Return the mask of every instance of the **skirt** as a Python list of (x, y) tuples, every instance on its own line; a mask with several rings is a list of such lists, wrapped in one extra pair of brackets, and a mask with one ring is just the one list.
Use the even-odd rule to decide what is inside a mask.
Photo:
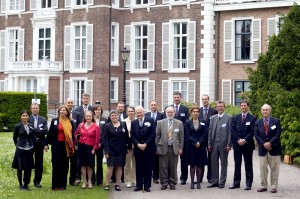
[(124, 167), (125, 165), (125, 157), (127, 157), (123, 155), (120, 155), (116, 156), (110, 156), (107, 160), (107, 166), (114, 167)]
[(34, 162), (33, 155), (34, 151), (33, 148), (29, 150), (25, 150), (17, 148), (16, 149), (12, 164), (12, 168), (20, 170), (23, 170), (34, 169)]
[(91, 152), (93, 150), (93, 146), (88, 145), (80, 143), (78, 145), (78, 151), (79, 163), (81, 166), (85, 166), (94, 167), (95, 165), (95, 155), (92, 155)]

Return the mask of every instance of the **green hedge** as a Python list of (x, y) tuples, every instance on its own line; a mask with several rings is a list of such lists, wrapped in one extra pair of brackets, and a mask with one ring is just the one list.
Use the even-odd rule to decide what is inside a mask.
[[(30, 113), (30, 107), (32, 100), (34, 97), (34, 93), (30, 92), (0, 92), (0, 127), (2, 130), (1, 125), (2, 125), (1, 121), (4, 120), (4, 121), (3, 125), (7, 126), (9, 131), (13, 130), (14, 125), (20, 122), (20, 112), (23, 110), (28, 110)], [(47, 118), (47, 95), (42, 93), (37, 93), (36, 96), (37, 99), (40, 99), (40, 115)]]
[(0, 132), (3, 131), (9, 130), (7, 129), (6, 129), (8, 122), (8, 116), (6, 114), (0, 113)]

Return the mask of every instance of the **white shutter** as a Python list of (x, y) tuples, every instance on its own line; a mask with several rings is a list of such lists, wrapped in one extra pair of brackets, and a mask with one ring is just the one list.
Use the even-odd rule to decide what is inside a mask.
[(163, 0), (162, 2), (163, 4), (167, 4), (170, 3), (170, 0)]
[(196, 46), (196, 22), (194, 21), (192, 21), (188, 23), (188, 48), (187, 65), (189, 66), (187, 66), (189, 70), (195, 70), (195, 58), (196, 52), (195, 54)]
[(169, 104), (169, 81), (167, 80), (162, 80), (162, 103), (161, 101), (162, 105), (162, 110), (164, 110)]
[(64, 35), (64, 69), (65, 71), (69, 71), (71, 68), (71, 26), (65, 26)]
[(94, 0), (87, 0), (87, 5), (94, 5)]
[(37, 0), (30, 0), (30, 10), (37, 10)]
[(155, 99), (155, 81), (153, 80), (148, 80), (148, 101), (147, 106), (150, 102), (150, 101)]
[(93, 95), (93, 80), (86, 80), (85, 84), (86, 82), (86, 85), (85, 92), (90, 95), (90, 104), (93, 104), (93, 99), (92, 101)]
[(65, 0), (65, 7), (67, 8), (68, 7), (72, 7), (72, 0)]
[(259, 53), (261, 53), (261, 19), (255, 19), (253, 20), (252, 33), (252, 59), (253, 61), (257, 61), (258, 57), (259, 57)]
[(18, 38), (19, 43), (18, 50), (18, 61), (24, 61), (24, 41), (25, 43), (24, 38), (25, 40), (24, 33), (24, 29), (19, 29), (18, 33), (18, 37), (19, 39)]
[(86, 59), (86, 69), (88, 70), (92, 70), (93, 68), (93, 24), (88, 24), (87, 27), (87, 42)]
[[(131, 50), (131, 25), (125, 25), (124, 30), (125, 28), (124, 35), (124, 45), (127, 49)], [(132, 56), (133, 52), (131, 51), (127, 62), (126, 63), (126, 71), (130, 71), (130, 67), (131, 63), (130, 65), (131, 60), (130, 57)]]
[(6, 0), (2, 0), (1, 3), (1, 13), (6, 13)]
[(124, 0), (124, 7), (131, 7), (131, 1), (133, 0)]
[(0, 79), (0, 92), (6, 91), (5, 90), (5, 81), (1, 81)]
[(148, 57), (147, 55), (148, 61), (148, 70), (150, 71), (154, 71), (155, 59), (155, 24), (149, 24), (148, 27)]
[[(20, 11), (25, 11), (25, 0), (21, 0), (19, 1), (20, 5)], [(4, 0), (2, 0), (2, 1), (3, 1)]]
[(276, 34), (277, 25), (276, 24), (276, 18), (268, 18), (267, 25), (267, 36), (270, 37), (274, 35), (275, 34)]
[(51, 8), (58, 8), (58, 0), (51, 0)]
[(193, 103), (195, 103), (195, 87), (196, 81), (194, 80), (189, 80), (188, 83), (188, 102)]
[(155, 0), (148, 0), (148, 5), (155, 5), (156, 1), (155, 3)]
[(71, 97), (71, 95), (70, 90), (71, 92), (70, 85), (70, 80), (65, 80), (64, 83), (64, 99), (66, 99), (70, 97)]
[[(133, 105), (131, 104), (135, 103), (130, 101), (130, 97), (131, 93), (130, 94), (131, 88), (130, 90), (131, 86), (131, 81), (130, 80), (126, 80), (126, 104), (129, 105)], [(121, 94), (122, 98), (122, 102), (123, 100), (123, 84), (122, 87), (122, 96)]]
[(5, 30), (1, 30), (0, 33), (0, 71), (4, 71), (6, 67), (5, 64), (6, 66), (6, 56), (5, 52), (6, 48), (5, 49), (6, 45), (6, 32)]
[(224, 60), (225, 62), (229, 62), (232, 61), (232, 37), (233, 21), (229, 20), (231, 21), (224, 21)]
[(222, 99), (225, 103), (226, 104), (231, 104), (231, 80), (222, 80)]
[(170, 24), (168, 23), (163, 23), (162, 26), (162, 70), (169, 70), (170, 66)]

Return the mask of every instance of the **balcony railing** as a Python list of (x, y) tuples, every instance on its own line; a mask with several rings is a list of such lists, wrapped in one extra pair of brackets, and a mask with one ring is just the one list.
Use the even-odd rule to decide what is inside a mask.
[(63, 70), (63, 62), (55, 61), (23, 61), (21, 62), (10, 62), (9, 64), (8, 71), (45, 71), (62, 72)]
[(274, 1), (272, 0), (215, 0), (215, 4), (227, 4), (240, 3), (255, 2), (271, 1)]

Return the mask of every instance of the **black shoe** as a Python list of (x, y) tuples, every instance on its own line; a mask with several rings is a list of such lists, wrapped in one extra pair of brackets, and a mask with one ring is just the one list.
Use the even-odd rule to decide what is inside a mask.
[(140, 191), (143, 189), (139, 187), (136, 187), (134, 190), (135, 192)]
[(149, 192), (150, 192), (150, 188), (149, 187), (145, 187), (144, 190), (144, 191)]
[(197, 189), (201, 189), (201, 186), (199, 181), (197, 184)]
[(186, 183), (186, 181), (182, 180), (181, 183), (181, 185), (185, 185)]
[(192, 182), (190, 186), (190, 189), (194, 189), (194, 182)]
[(119, 185), (115, 185), (115, 190), (117, 191), (121, 191), (120, 186)]
[(98, 186), (102, 186), (102, 182), (98, 182), (97, 185)]
[(24, 185), (23, 189), (27, 191), (31, 191), (28, 186), (29, 185)]
[(212, 184), (214, 182), (211, 180), (207, 180), (209, 181), (207, 182)]
[(124, 179), (120, 181), (122, 182), (120, 183), (125, 183)]
[(38, 188), (42, 188), (42, 185), (39, 183), (35, 184), (34, 186)]
[(19, 188), (21, 190), (19, 191), (24, 191), (24, 188), (22, 184)]
[(209, 188), (219, 187), (219, 185), (217, 184), (213, 184), (206, 187)]
[(219, 189), (221, 189), (225, 187), (225, 185), (219, 185)]
[(234, 186), (230, 186), (229, 189), (235, 189), (240, 188), (240, 185), (232, 185)]
[(251, 187), (250, 186), (246, 186), (244, 190), (249, 191), (247, 190), (251, 190)]

